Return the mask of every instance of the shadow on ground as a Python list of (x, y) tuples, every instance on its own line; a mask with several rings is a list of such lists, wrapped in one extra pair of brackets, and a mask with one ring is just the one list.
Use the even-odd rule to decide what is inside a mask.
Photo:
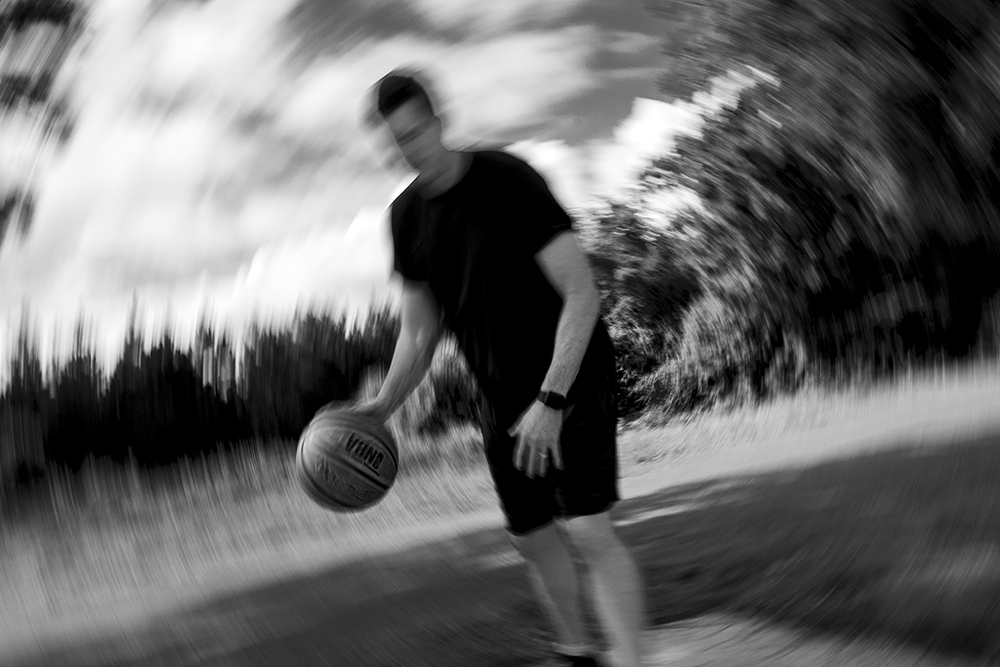
[[(904, 642), (954, 655), (994, 658), (1000, 655), (1000, 613), (995, 602), (1000, 598), (1000, 437), (994, 434), (931, 448), (913, 448), (902, 442), (894, 450), (799, 469), (685, 485), (621, 503), (616, 512), (620, 533), (635, 553), (646, 578), (653, 621), (659, 625), (712, 613), (736, 614), (811, 632)], [(269, 666), (273, 665), (387, 667), (400, 665), (509, 667), (534, 663), (547, 656), (548, 630), (528, 591), (527, 580), (502, 531), (486, 531), (405, 554), (370, 559), (309, 576), (214, 599), (139, 627), (70, 646), (45, 648), (9, 667), (73, 666)]]

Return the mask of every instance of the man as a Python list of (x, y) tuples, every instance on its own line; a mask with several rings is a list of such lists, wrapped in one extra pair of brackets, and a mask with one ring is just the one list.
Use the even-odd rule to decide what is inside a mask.
[(596, 665), (593, 645), (587, 638), (571, 547), (588, 566), (598, 614), (610, 644), (609, 663), (618, 667), (639, 667), (639, 637), (645, 622), (645, 606), (636, 564), (614, 531), (608, 512), (618, 499), (616, 438), (617, 396), (613, 345), (599, 314), (599, 298), (586, 258), (578, 247), (569, 216), (556, 202), (542, 177), (521, 160), (501, 151), (454, 151), (442, 144), (443, 124), (426, 89), (414, 76), (395, 70), (374, 87), (375, 112), (418, 177), (391, 205), (394, 269), (403, 279), (401, 329), (389, 371), (377, 397), (362, 409), (385, 421), (424, 378), (443, 330), (454, 332), (484, 395), (481, 423), (488, 462), (514, 544), (526, 560), (535, 594), (551, 619), (557, 639), (555, 650), (571, 665)]

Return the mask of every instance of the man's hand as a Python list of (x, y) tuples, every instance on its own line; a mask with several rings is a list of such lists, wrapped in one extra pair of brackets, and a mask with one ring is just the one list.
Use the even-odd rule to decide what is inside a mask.
[(547, 473), (550, 456), (554, 466), (559, 469), (563, 469), (563, 461), (560, 443), (560, 436), (562, 425), (562, 412), (545, 406), (536, 400), (508, 432), (516, 439), (513, 462), (516, 468), (525, 472), (528, 477), (543, 476)]

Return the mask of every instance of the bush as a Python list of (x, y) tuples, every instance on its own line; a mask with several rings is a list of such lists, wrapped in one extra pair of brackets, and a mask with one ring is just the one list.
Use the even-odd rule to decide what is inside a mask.
[(767, 317), (742, 312), (710, 294), (699, 298), (687, 311), (681, 325), (678, 352), (637, 383), (636, 391), (647, 398), (648, 421), (657, 422), (679, 413), (710, 408), (722, 402), (736, 404), (756, 401), (771, 395), (796, 390), (806, 380), (810, 361), (806, 347), (800, 339), (787, 334)]
[(977, 338), (976, 349), (979, 356), (986, 357), (995, 357), (1000, 355), (1000, 292), (984, 305), (982, 321)]
[(442, 433), (455, 424), (478, 423), (481, 397), (479, 386), (454, 338), (448, 336), (439, 346), (428, 374), (434, 395), (433, 408), (419, 425), (419, 432), (431, 435)]
[[(478, 421), (480, 397), (478, 385), (453, 337), (446, 337), (439, 345), (426, 376), (398, 410), (390, 418), (388, 424), (395, 437), (400, 438), (442, 434), (454, 426)], [(366, 370), (357, 395), (358, 400), (369, 400), (374, 398), (385, 380), (388, 368), (378, 365)]]
[(646, 220), (642, 207), (610, 201), (604, 210), (594, 211), (581, 233), (582, 245), (587, 253), (601, 297), (601, 311), (616, 349), (616, 362), (620, 393), (619, 414), (627, 421), (639, 416), (647, 409), (649, 402), (640, 386), (644, 378), (656, 370), (677, 346), (677, 329), (686, 308), (700, 291), (695, 271), (685, 257), (684, 240), (676, 234), (657, 227)]

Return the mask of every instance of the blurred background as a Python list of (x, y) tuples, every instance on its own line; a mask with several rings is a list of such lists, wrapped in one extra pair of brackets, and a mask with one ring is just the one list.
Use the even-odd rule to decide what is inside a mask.
[[(369, 86), (396, 65), (415, 65), (429, 70), (446, 105), (449, 141), (457, 147), (503, 146), (537, 166), (574, 218), (599, 280), (605, 314), (618, 345), (624, 424), (652, 425), (717, 405), (751, 404), (808, 386), (868, 382), (918, 369), (994, 358), (1000, 322), (997, 197), (1000, 22), (987, 0), (659, 1), (571, 0), (489, 3), (455, 0), (4, 0), (0, 5), (0, 474), (5, 495), (17, 495), (56, 469), (70, 474), (95, 461), (151, 468), (251, 442), (285, 451), (321, 404), (374, 389), (390, 358), (397, 328), (386, 207), (410, 179), (361, 122)], [(439, 433), (473, 420), (476, 387), (450, 341), (398, 426), (414, 433)]]
[[(584, 209), (629, 186), (641, 165), (664, 151), (671, 136), (697, 127), (703, 110), (732, 96), (745, 81), (725, 84), (694, 102), (660, 100), (662, 22), (640, 5), (562, 1), (540, 8), (527, 1), (481, 6), (465, 2), (138, 2), (36, 1), (3, 3), (3, 141), (0, 267), (0, 424), (3, 479), (20, 466), (40, 470), (53, 463), (76, 468), (87, 456), (165, 461), (244, 438), (293, 437), (321, 403), (356, 392), (365, 370), (386, 364), (392, 351), (394, 295), (386, 215), (388, 203), (413, 178), (392, 160), (391, 147), (361, 124), (370, 85), (395, 66), (414, 65), (429, 71), (444, 102), (450, 144), (463, 147), (502, 146), (526, 158), (548, 178), (557, 197), (584, 222)], [(168, 405), (154, 396), (164, 390), (176, 396)]]
[[(205, 594), (240, 574), (248, 588), (267, 567), (288, 579), (310, 553), (317, 564), (435, 518), (456, 522), (474, 511), (497, 511), (475, 421), (477, 388), (452, 339), (442, 342), (427, 379), (389, 423), (401, 445), (401, 478), (381, 506), (357, 516), (327, 512), (309, 502), (294, 483), (293, 453), (301, 430), (322, 404), (377, 392), (398, 333), (386, 207), (411, 180), (381, 135), (362, 124), (369, 86), (401, 64), (426, 69), (445, 104), (447, 140), (456, 148), (503, 147), (535, 165), (571, 214), (596, 276), (619, 358), (623, 469), (663, 480), (676, 461), (714, 455), (712, 470), (847, 451), (843, 442), (909, 443), (964, 444), (919, 457), (894, 453), (817, 468), (794, 483), (781, 476), (701, 505), (704, 490), (676, 488), (633, 504), (625, 534), (649, 580), (653, 616), (659, 624), (721, 610), (855, 636), (864, 633), (981, 658), (1000, 659), (997, 398), (1000, 288), (1000, 7), (987, 0), (0, 0), (0, 589), (1, 641), (42, 647), (42, 633), (115, 611), (105, 630), (119, 633), (173, 596)], [(167, 628), (200, 627), (169, 640), (188, 653), (259, 647), (263, 627), (328, 628), (345, 583), (332, 574), (288, 597), (289, 614), (243, 595), (217, 626), (196, 615), (153, 623), (144, 639), (122, 638), (120, 650), (154, 650)], [(509, 607), (452, 607), (454, 625), (423, 626), (425, 644), (447, 652), (460, 634), (469, 644), (443, 664), (485, 664), (493, 646), (516, 646), (526, 662), (548, 651), (542, 623), (527, 598), (508, 598)], [(995, 430), (976, 441), (970, 431), (989, 419)], [(320, 651), (330, 642), (325, 630), (308, 635)], [(74, 645), (60, 665), (87, 661)], [(502, 628), (484, 615), (502, 612), (514, 620)], [(167, 652), (155, 664), (182, 664)]]

